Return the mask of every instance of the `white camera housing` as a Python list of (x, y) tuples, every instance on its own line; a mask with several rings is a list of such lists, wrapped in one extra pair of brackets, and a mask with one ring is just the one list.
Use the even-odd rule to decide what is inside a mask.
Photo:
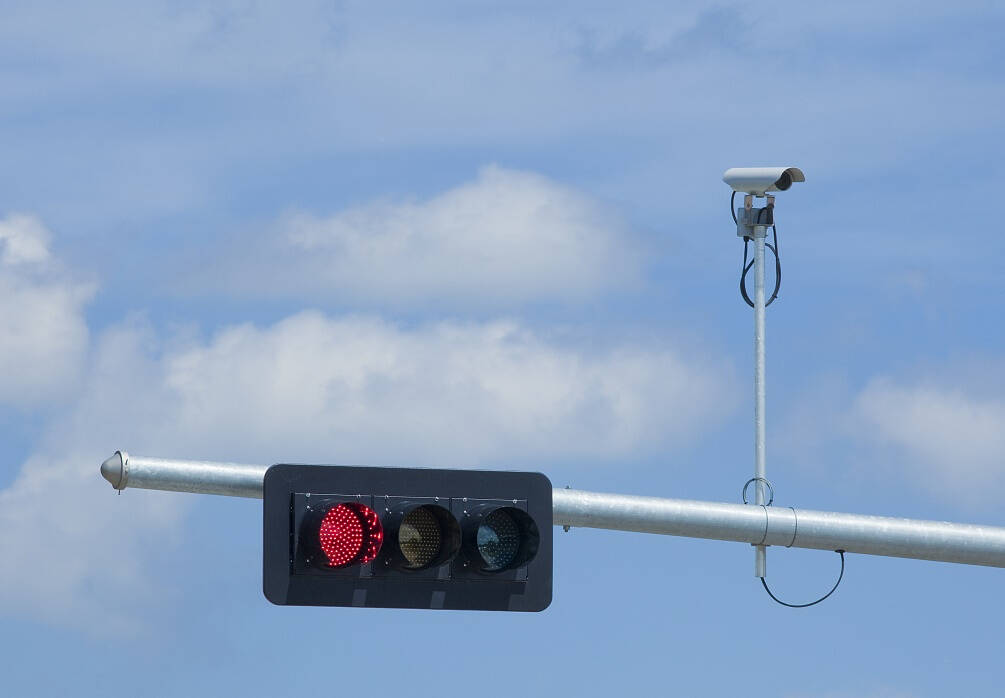
[(794, 182), (805, 182), (804, 173), (797, 167), (755, 167), (753, 168), (730, 168), (724, 173), (723, 181), (730, 185), (734, 191), (763, 197), (767, 192), (782, 191), (789, 189)]

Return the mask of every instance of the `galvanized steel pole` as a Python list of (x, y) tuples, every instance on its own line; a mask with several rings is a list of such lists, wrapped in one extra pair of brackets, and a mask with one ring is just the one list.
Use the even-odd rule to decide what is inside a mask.
[(176, 460), (131, 456), (126, 451), (118, 451), (101, 465), (101, 475), (120, 491), (127, 487), (156, 490), (198, 493), (262, 499), (262, 485), (267, 466), (198, 461)]
[[(766, 364), (765, 347), (765, 248), (766, 226), (756, 225), (754, 229), (754, 261), (755, 283), (754, 314), (754, 356), (755, 362), (754, 381), (755, 403), (754, 417), (755, 429), (755, 505), (765, 505), (764, 486), (766, 475), (766, 431), (765, 420), (766, 398), (765, 375)], [(766, 547), (758, 544), (755, 548), (755, 559), (754, 572), (756, 577), (762, 578), (766, 577)]]
[[(795, 508), (707, 502), (557, 489), (553, 491), (553, 525), (626, 531), (740, 542), (755, 545), (792, 547), (827, 550), (998, 567), (1005, 567), (1005, 528), (964, 524), (805, 510)], [(265, 466), (135, 457), (118, 451), (101, 465), (101, 475), (119, 491), (128, 487), (254, 498), (261, 498)]]

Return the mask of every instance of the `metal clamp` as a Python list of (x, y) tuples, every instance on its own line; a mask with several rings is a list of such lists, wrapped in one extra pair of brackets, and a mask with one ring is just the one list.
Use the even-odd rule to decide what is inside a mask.
[(747, 491), (750, 484), (757, 482), (762, 482), (768, 487), (769, 493), (769, 499), (765, 506), (771, 506), (773, 502), (774, 494), (773, 486), (768, 479), (761, 477), (753, 477), (744, 484), (742, 492), (742, 500), (743, 504), (749, 504), (747, 497)]

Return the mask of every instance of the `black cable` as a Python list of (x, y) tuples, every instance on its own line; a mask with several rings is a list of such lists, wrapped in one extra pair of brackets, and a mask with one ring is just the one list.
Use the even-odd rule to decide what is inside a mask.
[(735, 206), (735, 197), (737, 192), (734, 190), (732, 193), (730, 201), (730, 209), (734, 224), (739, 224), (736, 217)]
[[(772, 224), (773, 240), (774, 244), (768, 243), (764, 245), (773, 253), (775, 260), (775, 283), (773, 291), (770, 297), (765, 304), (766, 308), (778, 297), (781, 281), (781, 268), (776, 225)], [(750, 238), (744, 236), (744, 252), (741, 275), (739, 285), (741, 296), (748, 305), (753, 308), (754, 304), (749, 297), (746, 287), (745, 280), (747, 274), (754, 264), (754, 260), (747, 264), (748, 254), (748, 246)], [(737, 223), (734, 205), (736, 191), (731, 194), (730, 207), (734, 222)], [(763, 214), (765, 209), (761, 208), (758, 213), (758, 222)]]
[[(775, 258), (775, 283), (773, 291), (770, 297), (765, 304), (765, 307), (769, 306), (778, 296), (781, 282), (781, 267), (777, 249), (777, 231), (773, 225), (774, 245), (766, 243), (766, 248), (772, 251)], [(745, 282), (745, 277), (754, 264), (754, 260), (747, 264), (749, 238), (744, 238), (744, 255), (740, 283), (740, 288), (741, 296), (750, 307), (755, 307), (747, 292)]]
[(835, 552), (839, 554), (841, 559), (841, 564), (840, 573), (838, 578), (834, 585), (828, 593), (816, 600), (805, 604), (791, 604), (780, 600), (772, 593), (767, 584), (764, 577), (760, 578), (764, 589), (773, 600), (782, 605), (791, 608), (806, 608), (820, 603), (832, 595), (842, 581), (845, 568), (844, 550), (836, 550)]

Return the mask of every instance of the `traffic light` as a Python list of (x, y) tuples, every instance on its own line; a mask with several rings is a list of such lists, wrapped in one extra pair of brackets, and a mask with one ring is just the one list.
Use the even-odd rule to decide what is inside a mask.
[(552, 592), (552, 485), (541, 473), (519, 472), (342, 466), (275, 465), (267, 469), (264, 480), (264, 596), (277, 605), (340, 606), (472, 610), (542, 611), (550, 604)]

